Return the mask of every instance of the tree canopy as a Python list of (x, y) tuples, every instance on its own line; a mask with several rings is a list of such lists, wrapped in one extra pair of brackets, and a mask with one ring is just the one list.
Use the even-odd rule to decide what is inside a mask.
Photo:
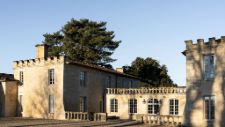
[(168, 74), (167, 73), (168, 71), (166, 66), (164, 65), (160, 65), (158, 61), (149, 57), (146, 58), (146, 59), (139, 57), (137, 57), (131, 64), (131, 66), (123, 66), (124, 72), (125, 73), (136, 76), (143, 78), (141, 80), (141, 86), (144, 87), (148, 87), (152, 86), (157, 87), (162, 87), (177, 86), (177, 84), (174, 84), (172, 80)]
[(112, 55), (114, 50), (118, 47), (121, 42), (122, 41), (113, 41), (114, 36), (114, 31), (106, 31), (106, 27), (105, 26), (107, 22), (102, 22), (98, 23), (93, 21), (89, 21), (89, 19), (85, 19), (75, 20), (72, 17), (71, 21), (64, 25), (61, 30), (58, 31), (52, 34), (47, 34), (49, 33), (44, 34), (45, 39), (43, 43), (49, 46), (49, 56), (53, 56), (64, 55), (71, 59), (88, 63), (112, 69), (112, 65), (109, 63), (116, 61), (116, 59), (112, 59), (110, 56)]

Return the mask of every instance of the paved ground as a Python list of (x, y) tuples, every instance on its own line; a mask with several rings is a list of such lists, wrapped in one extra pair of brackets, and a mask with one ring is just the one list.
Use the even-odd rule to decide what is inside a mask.
[(44, 126), (42, 127), (48, 126), (46, 127), (68, 126), (66, 127), (71, 126), (83, 127), (98, 126), (107, 126), (111, 127), (128, 126), (140, 126), (157, 127), (167, 127), (165, 126), (156, 126), (145, 124), (137, 123), (136, 121), (126, 120), (109, 120), (106, 122), (87, 121), (83, 121), (67, 120), (58, 120), (40, 119), (25, 118), (17, 117), (0, 117), (0, 126), (17, 127), (28, 126), (26, 127), (33, 126)]

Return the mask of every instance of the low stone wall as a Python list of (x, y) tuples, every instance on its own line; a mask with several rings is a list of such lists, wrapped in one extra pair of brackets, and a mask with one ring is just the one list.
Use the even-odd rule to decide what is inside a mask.
[(171, 126), (177, 125), (175, 126), (179, 125), (183, 125), (184, 123), (182, 121), (182, 116), (178, 116), (166, 115), (151, 115), (141, 114), (137, 114), (136, 117), (136, 121), (139, 123), (145, 123), (159, 125), (173, 125)]
[(107, 121), (107, 113), (94, 113), (94, 121)]
[(95, 120), (93, 121), (107, 121), (107, 114), (105, 113), (99, 113), (83, 112), (74, 112), (66, 111), (65, 114), (65, 119), (69, 119), (67, 120), (71, 119), (76, 120), (80, 120), (80, 121), (82, 120), (91, 121)]

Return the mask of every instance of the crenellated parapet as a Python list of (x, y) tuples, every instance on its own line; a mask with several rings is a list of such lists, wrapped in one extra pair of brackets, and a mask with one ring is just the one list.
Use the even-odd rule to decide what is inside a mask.
[(217, 39), (216, 41), (215, 37), (211, 38), (210, 37), (208, 42), (204, 42), (204, 40), (202, 39), (198, 39), (196, 44), (193, 44), (192, 40), (189, 40), (185, 41), (186, 45), (186, 50), (202, 50), (202, 49), (215, 47), (221, 44), (221, 45), (225, 45), (225, 36), (221, 36), (221, 39)]
[(58, 56), (60, 57), (55, 56), (53, 57), (49, 57), (43, 58), (45, 57), (33, 59), (27, 60), (14, 61), (14, 68), (21, 67), (25, 67), (36, 66), (40, 66), (52, 64), (65, 63), (65, 56)]

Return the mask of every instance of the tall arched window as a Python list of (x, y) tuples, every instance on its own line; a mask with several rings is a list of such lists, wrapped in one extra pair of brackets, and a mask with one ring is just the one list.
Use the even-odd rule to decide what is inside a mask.
[(109, 111), (114, 112), (118, 112), (118, 100), (116, 99), (111, 99), (111, 110)]
[(148, 100), (148, 114), (159, 114), (159, 104), (157, 99), (152, 98)]

